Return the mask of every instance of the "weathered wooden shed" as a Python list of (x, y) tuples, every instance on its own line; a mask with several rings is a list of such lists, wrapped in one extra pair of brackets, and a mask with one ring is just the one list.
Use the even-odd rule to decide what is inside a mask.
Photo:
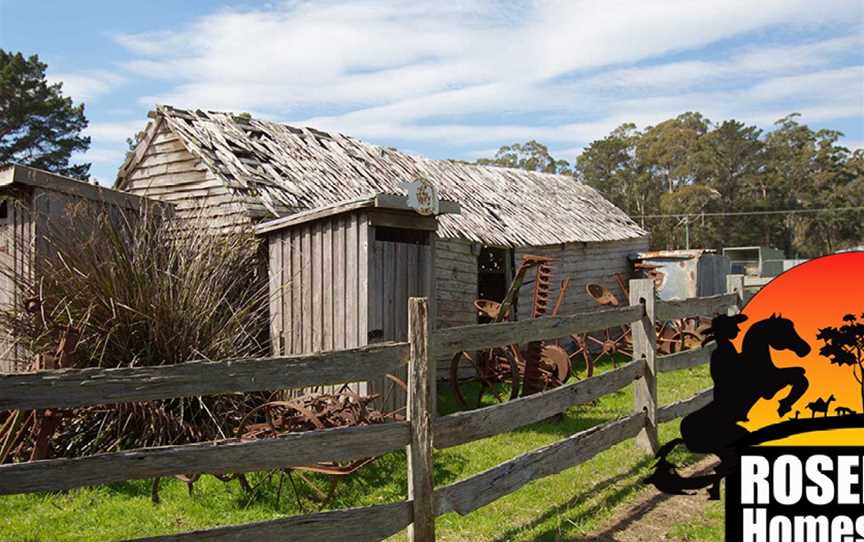
[(344, 135), (291, 126), (228, 113), (183, 110), (160, 105), (151, 114), (140, 144), (119, 171), (115, 188), (177, 203), (177, 215), (195, 217), (206, 215), (214, 227), (249, 225), (378, 193), (403, 194), (402, 182), (425, 178), (435, 186), (441, 198), (460, 204), (461, 213), (440, 215), (437, 222), (433, 271), (436, 326), (446, 327), (477, 322), (473, 301), (478, 297), (500, 298), (518, 261), (525, 253), (556, 257), (554, 280), (572, 279), (561, 310), (562, 314), (597, 308), (584, 289), (589, 281), (616, 289), (615, 273), (630, 274), (629, 254), (649, 249), (648, 234), (595, 190), (569, 176), (427, 159), (372, 145)]
[[(407, 306), (409, 297), (432, 296), (436, 217), (420, 215), (409, 206), (405, 195), (375, 194), (261, 223), (255, 230), (267, 240), (269, 258), (271, 339), (274, 350), (282, 354), (295, 354), (358, 347), (381, 341), (405, 340), (407, 333)], [(401, 396), (387, 380), (358, 385), (363, 392), (378, 392), (387, 400), (383, 406), (388, 410), (396, 409)], [(439, 213), (458, 213), (458, 207), (450, 202), (440, 202)]]
[[(22, 282), (14, 277), (24, 277), (25, 282), (36, 281), (38, 270), (33, 268), (36, 252), (48, 250), (46, 239), (50, 223), (52, 228), (62, 227), (63, 221), (68, 219), (70, 227), (81, 227), (79, 215), (70, 214), (71, 206), (85, 205), (91, 208), (110, 208), (112, 213), (128, 211), (136, 214), (141, 212), (148, 199), (37, 169), (14, 164), (0, 165), (0, 305), (22, 307), (25, 295), (18, 285)], [(30, 360), (11, 339), (7, 330), (0, 329), (0, 372), (12, 372), (26, 368)], [(162, 203), (150, 202), (162, 207)]]

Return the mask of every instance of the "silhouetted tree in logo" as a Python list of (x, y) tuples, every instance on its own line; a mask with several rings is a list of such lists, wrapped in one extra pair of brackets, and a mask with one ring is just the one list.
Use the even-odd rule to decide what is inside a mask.
[(846, 323), (838, 327), (827, 327), (820, 329), (817, 338), (825, 343), (820, 349), (819, 353), (830, 360), (831, 364), (842, 365), (849, 365), (852, 369), (852, 374), (861, 388), (862, 410), (864, 410), (864, 313), (860, 320), (853, 314), (847, 314), (841, 319)]

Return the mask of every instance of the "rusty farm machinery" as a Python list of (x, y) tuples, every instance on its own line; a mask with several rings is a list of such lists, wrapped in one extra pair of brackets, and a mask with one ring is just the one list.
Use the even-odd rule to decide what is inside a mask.
[[(562, 346), (562, 341), (535, 341), (522, 346), (515, 344), (474, 352), (458, 352), (450, 359), (449, 380), (456, 400), (462, 407), (468, 407), (467, 392), (476, 386), (476, 406), (483, 405), (487, 396), (499, 402), (535, 393), (560, 386), (572, 376), (581, 377), (584, 370), (574, 370), (574, 366), (584, 368), (585, 378), (592, 376), (596, 366), (607, 358), (615, 368), (620, 357), (632, 357), (633, 347), (632, 335), (628, 325), (615, 328), (569, 336), (573, 348), (569, 351)], [(557, 297), (550, 311), (551, 291), (554, 259), (536, 256), (525, 256), (515, 274), (504, 299), (500, 302), (483, 299), (476, 300), (474, 304), (480, 315), (492, 323), (507, 321), (511, 316), (521, 288), (530, 283), (525, 279), (529, 271), (534, 271), (530, 318), (557, 315), (570, 284), (570, 279), (561, 280)], [(709, 323), (697, 318), (656, 323), (659, 354), (668, 354), (700, 346)], [(601, 307), (611, 308), (620, 305), (619, 298), (609, 289), (599, 284), (588, 283), (585, 291)], [(629, 297), (626, 279), (618, 273), (615, 277), (626, 301)]]
[[(629, 326), (618, 326), (620, 327), (603, 330), (597, 333), (573, 336), (578, 348), (574, 354), (582, 357), (587, 366), (593, 368), (607, 357), (615, 367), (620, 356), (631, 357), (633, 351), (632, 336)], [(655, 322), (657, 334), (657, 350), (660, 355), (666, 355), (700, 346), (711, 323), (697, 316), (683, 319), (660, 322)], [(613, 308), (621, 305), (618, 296), (606, 287), (595, 283), (590, 283), (586, 285), (586, 293), (600, 306), (606, 308)], [(625, 300), (629, 298), (629, 290), (625, 279), (617, 272), (614, 276)]]
[[(499, 401), (524, 396), (559, 386), (570, 378), (572, 371), (569, 353), (556, 342), (542, 341), (533, 341), (522, 347), (517, 344), (493, 348), (478, 352), (457, 352), (450, 361), (449, 378), (456, 400), (464, 407), (468, 406), (465, 394), (470, 380), (479, 383), (477, 404), (483, 404), (485, 394)], [(482, 299), (476, 300), (474, 304), (479, 313), (493, 323), (502, 322), (509, 318), (529, 271), (534, 270), (530, 318), (537, 318), (548, 315), (556, 316), (570, 281), (562, 282), (556, 301), (550, 311), (553, 259), (536, 256), (525, 256), (517, 270), (504, 299), (500, 302)], [(464, 377), (466, 373), (471, 376), (467, 381)]]

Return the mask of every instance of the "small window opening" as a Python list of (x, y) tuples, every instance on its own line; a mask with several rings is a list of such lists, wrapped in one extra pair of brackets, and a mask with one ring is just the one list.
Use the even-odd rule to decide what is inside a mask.
[(381, 241), (403, 243), (419, 245), (429, 245), (429, 234), (427, 231), (410, 229), (376, 226), (375, 229), (375, 237), (376, 241)]
[(8, 219), (8, 200), (0, 200), (0, 220), (4, 220), (4, 221)]

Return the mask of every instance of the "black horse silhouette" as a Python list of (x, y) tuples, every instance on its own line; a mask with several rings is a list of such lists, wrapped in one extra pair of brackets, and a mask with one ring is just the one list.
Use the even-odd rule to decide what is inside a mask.
[[(738, 325), (748, 318), (743, 315), (714, 317), (709, 338), (715, 340), (717, 346), (711, 357), (711, 374), (715, 384), (713, 401), (701, 409), (683, 417), (680, 428), (682, 437), (669, 442), (658, 451), (655, 472), (646, 480), (662, 491), (673, 494), (710, 486), (710, 498), (719, 498), (719, 482), (728, 472), (733, 462), (736, 443), (750, 433), (737, 422), (747, 420), (748, 411), (761, 399), (771, 399), (786, 386), (791, 386), (790, 392), (779, 401), (778, 414), (784, 416), (809, 387), (804, 368), (777, 368), (771, 358), (771, 350), (790, 350), (800, 357), (806, 356), (812, 348), (796, 332), (792, 321), (776, 315), (753, 324), (745, 335), (740, 355), (731, 342), (740, 332)], [(698, 480), (684, 478), (677, 474), (675, 467), (666, 458), (675, 447), (683, 443), (691, 452), (716, 454), (721, 461), (713, 475), (700, 476)]]

